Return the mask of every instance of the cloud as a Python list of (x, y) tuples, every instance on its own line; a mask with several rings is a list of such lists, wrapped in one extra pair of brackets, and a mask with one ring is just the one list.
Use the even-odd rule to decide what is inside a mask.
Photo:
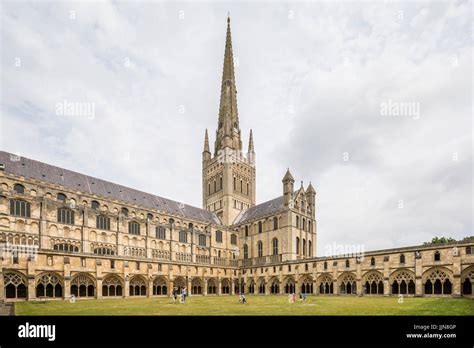
[[(318, 252), (332, 242), (362, 244), (371, 249), (423, 243), (437, 234), (459, 238), (472, 234), (472, 42), (466, 33), (471, 31), (469, 2), (409, 3), (238, 3), (234, 4), (208, 3), (41, 3), (37, 4), (4, 2), (2, 6), (2, 90), (1, 145), (2, 149), (198, 206), (201, 202), (201, 154), (204, 129), (209, 128), (212, 145), (217, 119), (227, 11), (231, 11), (239, 110), (244, 146), (247, 146), (249, 128), (253, 128), (257, 155), (257, 200), (261, 202), (282, 194), (281, 180), (288, 165), (297, 180), (311, 181), (317, 190)], [(55, 106), (64, 101), (94, 104), (94, 117), (56, 115)], [(381, 116), (382, 103), (415, 103), (420, 109), (420, 115)]]

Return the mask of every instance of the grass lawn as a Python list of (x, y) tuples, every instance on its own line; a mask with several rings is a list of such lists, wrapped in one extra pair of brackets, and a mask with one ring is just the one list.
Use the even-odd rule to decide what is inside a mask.
[(402, 303), (398, 303), (398, 297), (335, 297), (308, 297), (306, 301), (289, 304), (287, 296), (247, 296), (248, 304), (238, 304), (238, 296), (197, 296), (188, 298), (186, 304), (172, 304), (171, 299), (163, 297), (155, 298), (114, 299), (94, 300), (76, 300), (74, 304), (67, 301), (33, 302), (16, 302), (15, 307), (16, 315), (337, 315), (474, 315), (474, 300), (458, 298), (404, 298)]

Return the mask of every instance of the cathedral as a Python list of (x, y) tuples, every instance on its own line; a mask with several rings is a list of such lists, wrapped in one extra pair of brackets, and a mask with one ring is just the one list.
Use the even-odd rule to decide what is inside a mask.
[(404, 247), (393, 249), (368, 251), (361, 254), (320, 257), (316, 255), (317, 246), (316, 191), (312, 184), (295, 186), (295, 180), (289, 169), (281, 175), (283, 184), (275, 189), (277, 198), (261, 203), (256, 203), (256, 155), (252, 130), (248, 134), (248, 144), (244, 146), (239, 121), (230, 22), (228, 17), (217, 127), (213, 149), (206, 129), (202, 154), (202, 208), (192, 206), (0, 150), (0, 301), (84, 298), (116, 298), (170, 296), (172, 289), (186, 287), (191, 296), (227, 296), (240, 293), (259, 295), (277, 295), (297, 292), (318, 296), (472, 296), (474, 277), (473, 243), (464, 242)]

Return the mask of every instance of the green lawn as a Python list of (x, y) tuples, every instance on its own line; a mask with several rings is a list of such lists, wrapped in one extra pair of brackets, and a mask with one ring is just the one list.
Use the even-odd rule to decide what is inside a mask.
[(248, 296), (248, 304), (238, 304), (238, 296), (203, 296), (189, 297), (186, 304), (172, 304), (170, 298), (151, 298), (88, 300), (76, 300), (75, 304), (67, 301), (33, 302), (18, 302), (15, 306), (16, 315), (474, 315), (474, 309), (473, 300), (467, 299), (443, 298), (404, 298), (402, 303), (398, 303), (398, 297), (320, 297), (308, 297), (306, 301), (289, 304), (287, 296)]

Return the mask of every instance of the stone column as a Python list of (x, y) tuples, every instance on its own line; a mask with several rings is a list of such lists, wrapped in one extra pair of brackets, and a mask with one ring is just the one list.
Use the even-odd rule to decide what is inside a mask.
[(128, 298), (130, 295), (129, 287), (130, 285), (130, 281), (128, 276), (126, 276), (125, 279), (125, 284), (123, 293), (125, 298)]
[(150, 276), (149, 278), (148, 285), (147, 297), (150, 298), (153, 294), (153, 280)]
[(70, 299), (71, 295), (70, 288), (71, 290), (71, 277), (69, 276), (65, 277), (64, 278), (64, 288), (63, 295), (65, 299)]
[(415, 270), (414, 268), (415, 274), (415, 297), (418, 297), (423, 296), (423, 290), (422, 275), (423, 271), (422, 266), (422, 258), (416, 258), (416, 255), (415, 257)]
[(230, 283), (231, 290), (230, 288), (230, 290), (232, 295), (235, 295), (235, 285), (234, 278), (231, 278)]
[(207, 296), (207, 285), (208, 282), (205, 278), (203, 279), (204, 287), (202, 292), (204, 296)]
[(338, 295), (339, 294), (339, 290), (337, 280), (333, 280), (333, 293), (334, 295)]
[(461, 253), (458, 247), (453, 247), (452, 251), (453, 255), (452, 267), (453, 271), (453, 277), (452, 296), (455, 297), (461, 297), (462, 280), (461, 279)]
[(5, 290), (4, 279), (2, 269), (2, 267), (0, 267), (0, 302), (4, 300), (5, 298)]
[(222, 288), (221, 290), (222, 283), (220, 277), (217, 281), (217, 294), (219, 297), (222, 293)]
[(96, 294), (96, 298), (99, 299), (101, 299), (103, 297), (102, 288), (102, 278), (97, 278)]
[[(36, 295), (35, 280), (35, 276), (33, 275), (28, 275), (28, 280), (27, 278), (28, 284), (28, 300), (31, 300), (36, 299)], [(2, 278), (3, 280), (3, 277)]]

